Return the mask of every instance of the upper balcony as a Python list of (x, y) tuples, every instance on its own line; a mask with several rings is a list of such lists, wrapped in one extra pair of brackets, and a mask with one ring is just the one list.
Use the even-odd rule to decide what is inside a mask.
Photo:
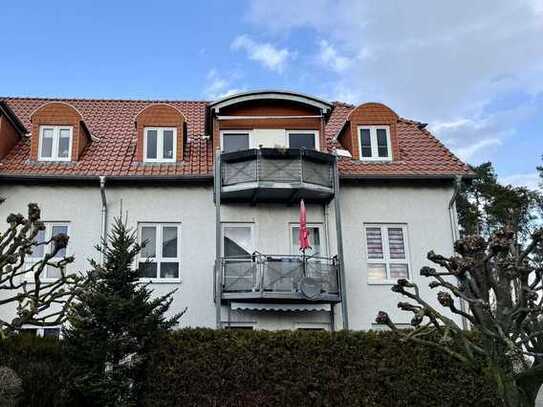
[(334, 303), (341, 302), (338, 281), (339, 266), (336, 258), (290, 255), (267, 255), (256, 253), (251, 256), (228, 257), (219, 259), (217, 265), (220, 278), (221, 299), (248, 302), (301, 302)]
[(281, 149), (273, 148), (261, 148), (225, 153), (221, 154), (221, 201), (252, 202), (273, 202), (290, 203), (302, 199), (316, 202), (332, 200), (334, 194), (334, 174), (335, 156), (313, 150), (290, 148)]

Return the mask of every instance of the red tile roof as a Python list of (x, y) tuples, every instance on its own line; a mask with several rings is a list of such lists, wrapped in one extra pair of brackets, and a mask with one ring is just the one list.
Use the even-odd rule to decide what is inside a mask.
[[(25, 98), (1, 98), (12, 110), (25, 127), (31, 129), (30, 116), (34, 110), (51, 101), (64, 101), (74, 106), (82, 115), (86, 125), (95, 139), (83, 153), (79, 161), (66, 163), (37, 162), (30, 160), (30, 138), (25, 136), (0, 163), (0, 175), (28, 175), (127, 176), (131, 175), (152, 176), (212, 176), (213, 156), (211, 141), (205, 139), (208, 107), (208, 101), (153, 101), (129, 100), (61, 99)], [(342, 157), (339, 162), (340, 173), (344, 176), (444, 176), (459, 174), (466, 175), (470, 174), (469, 168), (457, 158), (426, 130), (420, 128), (420, 123), (399, 118), (398, 132), (401, 160), (385, 163), (368, 163)], [(134, 118), (145, 107), (154, 103), (169, 103), (184, 113), (187, 119), (188, 140), (183, 161), (173, 164), (155, 164), (136, 162), (135, 157), (136, 136)], [(355, 107), (343, 103), (335, 102), (325, 130), (329, 152), (340, 145), (334, 139), (343, 125), (348, 114)]]

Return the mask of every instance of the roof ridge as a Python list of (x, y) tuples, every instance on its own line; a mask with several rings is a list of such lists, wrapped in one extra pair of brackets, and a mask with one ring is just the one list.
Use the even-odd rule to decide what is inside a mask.
[(96, 98), (74, 97), (44, 97), (22, 96), (0, 96), (0, 100), (7, 100), (52, 101), (75, 101), (98, 102), (124, 102), (122, 103), (130, 102), (139, 103), (143, 102), (150, 103), (195, 103), (208, 104), (211, 102), (207, 100), (189, 99), (184, 100), (180, 99), (141, 99), (119, 98)]

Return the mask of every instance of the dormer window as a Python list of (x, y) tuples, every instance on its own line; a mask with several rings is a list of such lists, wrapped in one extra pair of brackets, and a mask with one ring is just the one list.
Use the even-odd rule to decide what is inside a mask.
[(144, 130), (144, 161), (149, 162), (176, 162), (177, 135), (177, 128), (147, 127)]
[(390, 136), (390, 130), (389, 126), (359, 126), (358, 129), (360, 144), (360, 160), (367, 161), (387, 161), (392, 160), (392, 156)]
[(49, 126), (40, 126), (40, 131), (38, 151), (38, 159), (41, 161), (70, 161), (71, 157), (73, 137), (73, 127), (69, 126)]

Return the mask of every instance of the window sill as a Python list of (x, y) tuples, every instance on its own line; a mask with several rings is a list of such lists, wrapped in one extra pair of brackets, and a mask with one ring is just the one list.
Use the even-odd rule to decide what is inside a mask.
[(145, 161), (140, 161), (140, 164), (145, 166), (149, 166), (168, 165), (175, 165), (182, 162), (182, 161), (173, 160), (172, 162), (171, 160), (165, 161), (149, 161), (143, 160)]
[(383, 164), (392, 162), (394, 160), (391, 158), (362, 158), (364, 159), (359, 158), (358, 161), (362, 163), (366, 163), (379, 164), (379, 163)]
[(182, 279), (178, 278), (140, 278), (139, 281), (144, 283), (161, 284), (180, 284)]
[[(369, 285), (380, 286), (389, 286), (397, 284), (397, 280), (377, 280), (373, 281), (367, 281), (368, 286)], [(410, 280), (406, 280), (409, 281), (410, 283)]]

